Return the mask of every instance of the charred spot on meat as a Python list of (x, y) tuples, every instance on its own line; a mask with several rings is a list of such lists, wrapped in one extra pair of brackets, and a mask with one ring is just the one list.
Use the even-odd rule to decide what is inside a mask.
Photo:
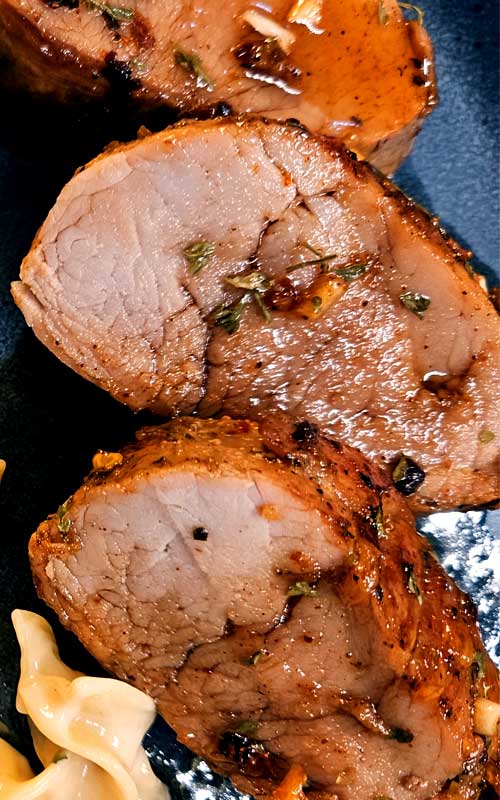
[(318, 426), (313, 424), (306, 420), (297, 423), (292, 434), (292, 439), (300, 446), (310, 446), (314, 444), (318, 438), (319, 432)]
[(415, 493), (425, 480), (425, 473), (416, 462), (402, 454), (393, 468), (392, 475), (395, 487), (405, 496), (409, 496)]
[(118, 59), (115, 51), (109, 51), (104, 58), (105, 65), (102, 71), (103, 76), (108, 80), (114, 92), (115, 98), (126, 97), (140, 86), (140, 79), (134, 76), (130, 64), (122, 60)]
[(275, 38), (266, 38), (248, 40), (235, 47), (233, 52), (235, 57), (243, 69), (263, 79), (268, 79), (278, 81), (293, 81), (300, 78), (301, 70), (291, 63)]

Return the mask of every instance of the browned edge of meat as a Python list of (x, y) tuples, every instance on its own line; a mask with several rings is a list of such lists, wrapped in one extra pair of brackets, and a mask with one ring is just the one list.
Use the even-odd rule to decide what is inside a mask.
[[(129, 5), (95, 4), (89, 0), (1, 0), (0, 5), (0, 46), (17, 67), (7, 78), (38, 93), (54, 96), (65, 102), (81, 102), (82, 98), (103, 102), (108, 95), (147, 108), (167, 104), (183, 114), (224, 102), (236, 112), (256, 113), (279, 119), (296, 118), (317, 133), (338, 136), (352, 149), (388, 173), (393, 172), (411, 148), (412, 141), (436, 101), (432, 46), (422, 23), (406, 20), (397, 0), (318, 0), (314, 3), (322, 21), (316, 25), (288, 20), (297, 4), (290, 0), (273, 0), (266, 13), (244, 0), (231, 0), (223, 6), (224, 25), (220, 25), (221, 9), (213, 0), (202, 0), (196, 4), (164, 2), (160, 6), (149, 0), (132, 0)], [(246, 20), (249, 13), (282, 26), (290, 43), (260, 33)], [(112, 10), (123, 9), (119, 19)]]
[[(500, 382), (500, 318), (467, 263), (468, 254), (442, 231), (437, 220), (402, 195), (388, 180), (375, 174), (366, 163), (355, 161), (337, 141), (316, 138), (298, 127), (242, 117), (236, 121), (185, 122), (153, 136), (106, 151), (67, 184), (21, 266), (21, 281), (13, 285), (14, 297), (38, 337), (68, 365), (135, 410), (145, 407), (165, 416), (196, 411), (202, 415), (263, 416), (274, 406), (313, 419), (327, 432), (396, 468), (402, 453), (421, 469), (410, 500), (416, 511), (497, 504), (500, 496), (500, 408), (497, 401)], [(213, 322), (214, 314), (231, 313), (244, 293), (228, 285), (227, 277), (246, 275), (250, 267), (275, 286), (268, 301), (271, 319), (265, 320), (255, 302), (244, 305), (232, 331)], [(201, 241), (213, 243), (213, 257), (194, 275), (184, 254), (187, 245)], [(288, 273), (289, 266), (315, 258), (309, 247), (328, 257), (329, 274), (323, 274), (323, 263)], [(420, 311), (410, 306), (421, 295), (428, 307)], [(355, 280), (343, 280), (345, 269), (357, 271)]]
[(248, 421), (183, 419), (140, 432), (137, 444), (95, 463), (101, 468), (32, 536), (29, 555), (38, 592), (105, 668), (151, 694), (180, 739), (246, 792), (268, 795), (293, 763), (300, 763), (309, 777), (311, 798), (421, 800), (436, 796), (477, 798), (486, 775), (494, 772), (499, 737), (485, 741), (473, 732), (473, 709), (477, 697), (499, 698), (498, 673), (481, 644), (472, 603), (443, 572), (425, 540), (416, 533), (412, 515), (386, 474), (350, 447), (320, 436), (316, 427), (304, 419), (297, 425), (282, 415), (272, 415), (258, 426)]

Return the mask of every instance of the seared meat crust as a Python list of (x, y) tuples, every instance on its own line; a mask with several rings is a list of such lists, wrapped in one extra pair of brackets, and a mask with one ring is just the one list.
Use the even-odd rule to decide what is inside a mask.
[[(5, 52), (18, 63), (17, 79), (38, 92), (53, 94), (64, 100), (78, 97), (101, 98), (110, 92), (116, 97), (130, 96), (144, 106), (169, 104), (183, 113), (225, 101), (236, 112), (253, 112), (276, 118), (295, 117), (318, 133), (337, 136), (385, 172), (392, 172), (409, 151), (413, 139), (436, 99), (432, 48), (422, 24), (406, 21), (396, 0), (384, 0), (385, 24), (379, 19), (380, 0), (318, 0), (322, 19), (316, 27), (287, 21), (293, 0), (275, 0), (267, 5), (271, 13), (263, 16), (285, 26), (295, 40), (288, 55), (272, 39), (258, 33), (241, 15), (253, 8), (247, 0), (230, 0), (222, 7), (213, 0), (177, 3), (160, 0), (121, 0), (117, 4), (72, 0), (0, 0), (0, 41)], [(105, 9), (126, 9), (118, 17)]]
[(412, 515), (386, 474), (353, 449), (320, 436), (313, 424), (272, 415), (259, 426), (247, 421), (182, 419), (142, 432), (111, 471), (94, 473), (58, 512), (41, 525), (30, 542), (30, 558), (39, 594), (107, 669), (151, 694), (181, 740), (234, 780), (237, 786), (256, 795), (270, 792), (293, 762), (306, 769), (313, 798), (423, 800), (448, 791), (450, 779), (464, 773), (460, 783), (474, 799), (486, 769), (485, 743), (473, 731), (473, 703), (478, 695), (498, 699), (498, 676), (480, 641), (471, 603), (444, 574), (426, 543), (415, 531)]
[[(263, 417), (274, 407), (313, 420), (329, 433), (394, 467), (403, 452), (424, 471), (425, 479), (411, 499), (416, 510), (492, 504), (500, 498), (500, 318), (466, 263), (467, 254), (440, 230), (438, 222), (401, 195), (389, 181), (378, 178), (366, 164), (354, 161), (336, 141), (317, 138), (294, 126), (244, 119), (234, 122), (191, 122), (105, 153), (69, 181), (41, 229), (13, 287), (14, 297), (36, 334), (61, 360), (135, 410), (146, 407), (160, 414), (192, 413)], [(234, 287), (234, 275), (239, 281), (258, 276), (272, 286), (265, 296)], [(184, 252), (200, 242), (208, 244), (209, 254), (201, 269), (194, 269)], [(260, 299), (272, 314), (264, 320)]]

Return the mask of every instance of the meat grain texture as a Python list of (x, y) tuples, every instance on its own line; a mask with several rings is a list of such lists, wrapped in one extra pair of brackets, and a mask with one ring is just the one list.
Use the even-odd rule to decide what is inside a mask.
[[(245, 119), (238, 121), (190, 122), (107, 152), (76, 175), (63, 190), (24, 261), (12, 294), (36, 334), (61, 360), (135, 410), (147, 407), (160, 415), (187, 414), (263, 417), (275, 407), (315, 422), (332, 435), (393, 466), (402, 452), (420, 465), (427, 477), (412, 500), (416, 511), (497, 503), (500, 495), (500, 317), (465, 262), (466, 254), (440, 230), (437, 222), (331, 140), (317, 138), (295, 126)], [(200, 243), (206, 250), (203, 263), (185, 255)]]
[[(195, 3), (158, 0), (124, 0), (117, 5), (80, 0), (0, 0), (0, 44), (17, 65), (18, 78), (33, 91), (52, 94), (65, 101), (80, 96), (102, 100), (109, 93), (116, 98), (128, 96), (142, 106), (171, 105), (181, 114), (225, 101), (236, 112), (252, 112), (275, 118), (295, 117), (318, 133), (342, 138), (349, 146), (387, 172), (392, 172), (409, 151), (413, 138), (436, 100), (432, 48), (423, 26), (416, 21), (406, 21), (396, 0), (301, 0), (271, 0), (265, 11), (245, 0), (230, 0), (222, 5), (214, 0), (199, 0)], [(258, 14), (256, 24), (262, 34), (243, 15)], [(261, 26), (279, 25), (277, 32)]]
[[(473, 704), (478, 696), (498, 700), (498, 675), (481, 644), (471, 602), (445, 575), (424, 539), (416, 533), (412, 515), (386, 474), (352, 448), (318, 436), (316, 428), (305, 420), (295, 425), (280, 414), (261, 424), (231, 420), (180, 420), (143, 432), (108, 472), (97, 472), (31, 537), (30, 557), (38, 592), (105, 668), (151, 694), (179, 739), (245, 790), (256, 795), (269, 794), (294, 762), (306, 770), (311, 800), (374, 800), (381, 797), (404, 800), (450, 797), (476, 798), (485, 776), (495, 770), (484, 740), (473, 731)], [(498, 744), (493, 736), (489, 752), (492, 757)]]

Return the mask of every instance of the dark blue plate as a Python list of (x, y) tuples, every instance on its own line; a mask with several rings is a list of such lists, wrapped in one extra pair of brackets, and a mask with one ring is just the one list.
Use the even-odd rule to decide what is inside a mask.
[[(14, 711), (18, 653), (9, 615), (16, 606), (44, 613), (54, 625), (64, 658), (75, 668), (99, 674), (100, 669), (36, 598), (30, 576), (26, 551), (28, 538), (39, 522), (78, 486), (96, 448), (115, 449), (131, 438), (134, 430), (148, 418), (136, 416), (69, 371), (36, 341), (10, 299), (9, 288), (35, 233), (62, 186), (77, 166), (97, 153), (110, 139), (132, 136), (138, 125), (112, 109), (68, 115), (68, 111), (39, 107), (28, 98), (15, 97), (4, 91), (1, 98), (0, 159), (0, 454), (8, 463), (0, 491), (0, 720), (9, 728), (11, 741), (31, 756), (30, 741), (24, 719)], [(434, 42), (441, 103), (424, 125), (413, 152), (396, 178), (403, 189), (420, 203), (440, 215), (445, 227), (476, 253), (476, 267), (497, 284), (500, 276), (499, 171), (500, 158), (498, 0), (475, 2), (467, 0), (424, 0), (425, 22)], [(500, 511), (438, 514), (421, 521), (421, 529), (433, 539), (444, 566), (475, 599), (487, 648), (500, 663)], [(174, 796), (195, 796), (200, 800), (211, 797), (210, 787), (218, 786), (218, 797), (231, 796), (231, 790), (211, 775), (203, 762), (195, 761), (193, 772), (191, 754), (176, 744), (174, 735), (160, 720), (145, 739), (155, 767), (171, 787)], [(158, 128), (165, 120), (159, 115), (154, 122)]]

